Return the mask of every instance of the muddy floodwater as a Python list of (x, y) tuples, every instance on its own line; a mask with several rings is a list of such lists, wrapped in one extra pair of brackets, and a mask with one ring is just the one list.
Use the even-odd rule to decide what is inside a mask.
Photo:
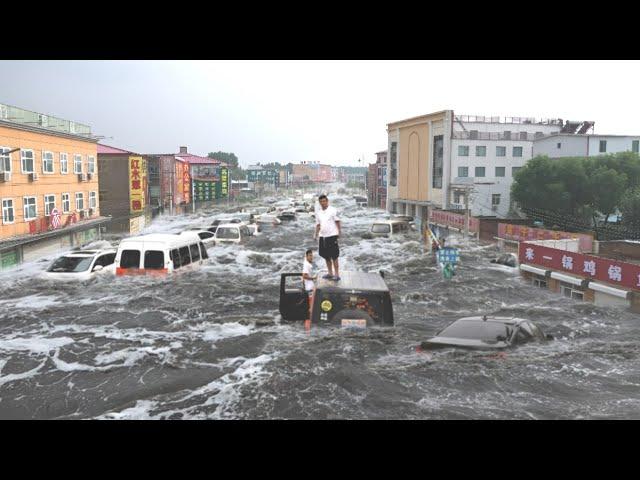
[[(497, 250), (491, 246), (463, 245), (458, 275), (446, 282), (425, 253), (416, 233), (400, 239), (365, 239), (361, 238), (381, 210), (355, 208), (353, 198), (332, 196), (332, 204), (340, 210), (343, 221), (340, 259), (344, 270), (387, 271), (386, 280), (391, 290), (396, 326), (359, 332), (314, 328), (308, 333), (300, 323), (281, 323), (278, 311), (279, 273), (301, 271), (304, 250), (313, 246), (313, 220), (305, 214), (240, 246), (211, 247), (205, 267), (167, 279), (104, 277), (78, 284), (46, 281), (38, 277), (54, 257), (21, 265), (18, 269), (0, 274), (0, 419), (466, 419), (640, 418), (640, 316), (614, 307), (599, 307), (533, 288), (511, 270), (488, 263)], [(501, 356), (450, 349), (429, 353), (416, 352), (418, 344), (457, 317), (487, 313), (531, 318), (556, 338), (552, 342), (522, 346)], [(199, 214), (156, 218), (146, 232), (174, 232), (212, 219), (212, 215)]]

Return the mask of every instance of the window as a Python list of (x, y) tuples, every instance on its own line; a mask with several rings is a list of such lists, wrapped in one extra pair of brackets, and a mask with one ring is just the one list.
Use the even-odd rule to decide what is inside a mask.
[(82, 155), (74, 155), (74, 174), (78, 174), (82, 173)]
[(390, 149), (390, 177), (389, 182), (390, 186), (397, 186), (397, 142), (392, 142)]
[(492, 194), (492, 206), (496, 206), (500, 204), (501, 194)]
[(140, 261), (140, 257), (141, 255), (139, 250), (124, 250), (121, 255), (120, 263), (120, 267), (123, 268), (139, 269)]
[(476, 146), (475, 153), (476, 156), (479, 157), (485, 157), (486, 155), (486, 146)]
[(485, 167), (475, 167), (475, 177), (485, 177)]
[(203, 260), (209, 258), (206, 248), (202, 242), (200, 242), (199, 245), (200, 247), (201, 257)]
[(547, 288), (547, 281), (536, 278), (534, 278), (533, 281), (533, 285), (540, 288)]
[(199, 237), (203, 240), (208, 239), (214, 236), (214, 234), (210, 232), (202, 232), (198, 233)]
[(11, 154), (6, 152), (8, 152), (12, 149), (11, 148), (5, 147), (0, 147), (0, 172), (11, 172), (12, 170), (11, 158)]
[(459, 145), (458, 148), (458, 156), (469, 156), (469, 146), (461, 145)]
[(558, 142), (557, 145), (557, 149), (561, 149), (561, 142)]
[(464, 203), (464, 193), (460, 191), (454, 191), (454, 202), (452, 202), (456, 204), (460, 204)]
[(575, 289), (577, 288), (573, 285), (561, 282), (561, 292), (563, 296), (577, 300), (583, 300), (584, 294), (582, 291)]
[(523, 149), (523, 147), (519, 146), (517, 147), (513, 147), (513, 157), (522, 157)]
[(62, 193), (62, 207), (63, 213), (69, 213), (70, 211), (70, 194), (68, 193)]
[(97, 209), (97, 203), (96, 192), (94, 191), (90, 192), (89, 193), (89, 208)]
[(522, 167), (514, 167), (516, 166), (512, 167), (512, 176), (515, 177), (517, 173)]
[(50, 215), (52, 210), (55, 208), (55, 195), (45, 195), (44, 198), (45, 215)]
[(150, 250), (145, 252), (144, 259), (144, 269), (164, 269), (164, 253), (161, 251), (154, 251)]
[(498, 177), (505, 177), (505, 167), (495, 167), (495, 176)]
[(433, 173), (432, 188), (442, 188), (443, 168), (443, 136), (439, 135), (434, 137), (433, 164)]
[(527, 132), (520, 132), (519, 135), (519, 139), (522, 140), (527, 140), (528, 136)]
[(458, 177), (468, 177), (469, 169), (469, 168), (465, 166), (465, 167), (460, 166), (459, 168), (458, 166)]
[(54, 172), (53, 165), (53, 153), (51, 152), (42, 152), (42, 167), (43, 173), (52, 173)]
[(34, 173), (34, 154), (33, 150), (21, 150), (21, 165), (22, 173)]
[(67, 153), (60, 153), (60, 173), (63, 174), (68, 174), (68, 157)]
[(602, 153), (606, 152), (607, 150), (607, 141), (605, 140), (600, 140), (599, 143), (599, 152)]
[(91, 156), (88, 156), (88, 165), (87, 172), (93, 174), (95, 173), (95, 157)]
[(196, 262), (200, 260), (200, 254), (199, 249), (197, 244), (192, 244), (191, 246), (190, 244), (190, 249), (191, 257), (193, 262)]
[(173, 262), (173, 268), (175, 269), (180, 268), (181, 264), (180, 254), (178, 249), (174, 249), (170, 251), (170, 258)]
[(31, 220), (36, 218), (37, 214), (36, 201), (36, 197), (23, 197), (24, 215), (24, 220)]
[(75, 194), (76, 206), (76, 210), (83, 210), (84, 208), (84, 194), (81, 192)]
[(632, 152), (639, 153), (640, 151), (640, 141), (638, 140), (633, 140), (632, 143)]
[(186, 246), (179, 249), (181, 261), (181, 266), (185, 266), (190, 264), (191, 260), (188, 246)]
[(38, 114), (38, 125), (42, 127), (47, 127), (48, 125), (48, 118), (47, 116), (42, 114)]
[(113, 264), (115, 260), (115, 253), (108, 253), (110, 254), (101, 255), (101, 256), (97, 258), (96, 262), (94, 264), (94, 268), (99, 265), (105, 267)]
[(496, 156), (499, 157), (505, 157), (506, 155), (506, 147), (504, 146), (497, 146), (496, 149)]
[(390, 225), (386, 224), (373, 224), (371, 228), (371, 233), (375, 233), (386, 234), (390, 232)]
[(510, 140), (511, 138), (511, 131), (504, 131), (504, 139), (506, 140)]
[(13, 199), (2, 199), (2, 218), (3, 224), (9, 224), (14, 222), (14, 210)]

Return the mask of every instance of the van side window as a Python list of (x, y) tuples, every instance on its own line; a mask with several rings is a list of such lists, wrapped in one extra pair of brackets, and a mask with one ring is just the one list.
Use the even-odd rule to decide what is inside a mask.
[(144, 269), (164, 269), (164, 253), (161, 251), (155, 251), (151, 250), (145, 252), (144, 261)]
[(209, 257), (206, 248), (202, 242), (199, 243), (201, 254), (201, 258), (204, 259), (208, 259)]
[(94, 265), (94, 267), (100, 265), (104, 267), (108, 266), (114, 263), (115, 259), (115, 253), (110, 253), (108, 254), (102, 255), (98, 257)]
[(123, 250), (120, 261), (120, 268), (129, 268), (138, 269), (140, 264), (140, 257), (141, 255), (139, 250)]
[(400, 228), (398, 224), (393, 224), (392, 229), (392, 231), (394, 234), (399, 232), (400, 230)]
[(193, 262), (199, 261), (200, 259), (200, 254), (199, 249), (197, 244), (191, 244), (190, 247), (191, 257)]
[(170, 251), (170, 257), (173, 262), (174, 268), (175, 269), (180, 268), (181, 264), (181, 260), (179, 251), (178, 249), (174, 249)]
[(191, 260), (188, 246), (186, 246), (180, 248), (181, 266), (185, 266), (190, 264)]

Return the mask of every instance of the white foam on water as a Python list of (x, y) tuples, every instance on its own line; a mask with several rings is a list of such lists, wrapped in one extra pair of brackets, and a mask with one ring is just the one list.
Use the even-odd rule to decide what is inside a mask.
[(134, 406), (123, 410), (119, 412), (110, 412), (97, 417), (95, 419), (110, 420), (148, 420), (153, 418), (149, 412), (158, 405), (158, 403), (150, 400), (138, 400)]
[(0, 340), (0, 350), (9, 351), (27, 351), (34, 354), (47, 354), (52, 351), (57, 350), (61, 347), (75, 342), (73, 339), (68, 337), (54, 337), (50, 338), (40, 337), (31, 337), (29, 338), (16, 338)]
[(248, 335), (256, 328), (251, 326), (233, 322), (234, 323), (215, 324), (206, 328), (202, 334), (202, 339), (206, 341), (215, 342), (223, 339)]

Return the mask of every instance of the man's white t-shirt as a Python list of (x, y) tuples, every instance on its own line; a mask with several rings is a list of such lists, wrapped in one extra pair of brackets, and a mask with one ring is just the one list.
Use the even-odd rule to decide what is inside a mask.
[(339, 234), (337, 226), (335, 222), (340, 221), (337, 210), (333, 206), (329, 206), (324, 210), (320, 206), (316, 211), (316, 225), (320, 225), (319, 237), (327, 237), (336, 236)]
[[(304, 273), (312, 277), (315, 275), (314, 271), (314, 267), (312, 263), (310, 263), (305, 257), (303, 267), (303, 273)], [(314, 281), (312, 280), (306, 280), (305, 278), (304, 282), (305, 290), (308, 291), (312, 291), (314, 287)]]

